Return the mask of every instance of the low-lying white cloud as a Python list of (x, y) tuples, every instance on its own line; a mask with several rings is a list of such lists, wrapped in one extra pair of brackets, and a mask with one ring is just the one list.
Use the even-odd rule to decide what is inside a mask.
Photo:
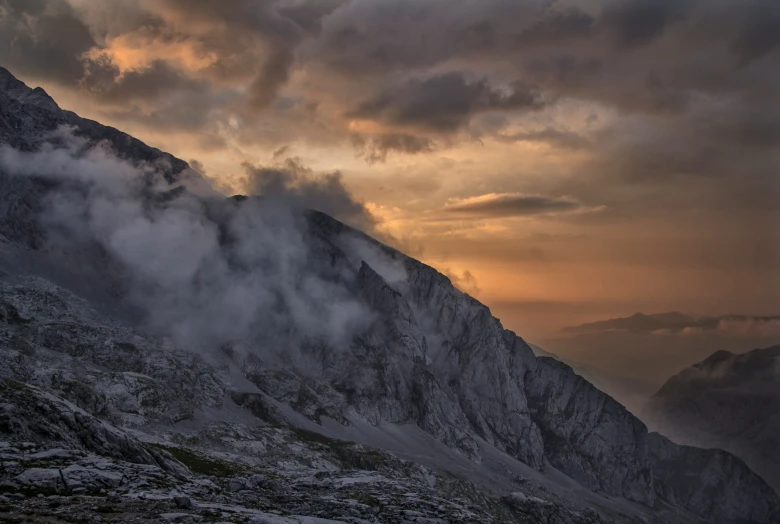
[(128, 289), (126, 299), (147, 312), (146, 321), (151, 329), (174, 338), (181, 346), (202, 351), (236, 343), (273, 352), (295, 353), (294, 349), (305, 343), (326, 343), (336, 347), (347, 344), (373, 321), (373, 313), (348, 290), (347, 275), (326, 279), (328, 260), (314, 256), (307, 238), (308, 230), (299, 205), (323, 197), (317, 189), (334, 190), (327, 180), (321, 187), (310, 173), (293, 185), (296, 205), (281, 197), (282, 185), (268, 198), (227, 199), (215, 193), (204, 196), (201, 188), (190, 192), (190, 182), (185, 175), (179, 187), (172, 187), (157, 175), (159, 165), (135, 165), (116, 157), (106, 144), (91, 145), (64, 128), (51, 137), (51, 141), (34, 152), (19, 151), (7, 146), (0, 148), (0, 170), (11, 176), (42, 177), (55, 182), (44, 198), (40, 219), (47, 233), (47, 245), (66, 245), (74, 251), (97, 244), (119, 268), (116, 275)]

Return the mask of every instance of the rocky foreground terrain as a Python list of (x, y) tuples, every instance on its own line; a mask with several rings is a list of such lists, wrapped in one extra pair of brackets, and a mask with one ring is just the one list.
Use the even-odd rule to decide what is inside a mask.
[(653, 396), (643, 414), (646, 421), (678, 442), (710, 448), (725, 449), (741, 458), (780, 493), (780, 365), (780, 345), (741, 354), (720, 351), (673, 377)]
[(62, 110), (40, 89), (31, 89), (0, 68), (0, 486), (0, 522), (58, 522), (142, 521), (295, 523), (372, 522), (664, 523), (772, 523), (780, 521), (780, 502), (774, 491), (739, 459), (725, 452), (680, 446), (653, 432), (621, 406), (554, 358), (537, 358), (522, 338), (504, 328), (485, 306), (455, 288), (445, 276), (324, 214), (253, 197), (221, 198), (185, 163), (114, 130)]

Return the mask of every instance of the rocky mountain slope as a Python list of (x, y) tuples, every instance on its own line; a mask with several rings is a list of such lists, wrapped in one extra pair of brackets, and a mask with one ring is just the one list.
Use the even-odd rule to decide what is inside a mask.
[(697, 364), (672, 377), (652, 398), (642, 416), (653, 426), (677, 442), (704, 447), (724, 449), (740, 457), (780, 493), (780, 457), (777, 452), (780, 447), (780, 345), (741, 354), (719, 351)]
[(648, 399), (656, 390), (652, 384), (634, 380), (630, 378), (619, 376), (569, 358), (564, 359), (559, 356), (533, 344), (529, 344), (537, 357), (548, 357), (565, 363), (571, 367), (575, 373), (609, 396), (616, 400), (629, 410), (632, 414), (640, 415)]
[(260, 198), (219, 198), (185, 163), (118, 132), (59, 109), (42, 90), (31, 90), (0, 68), (0, 367), (5, 510), (57, 518), (224, 520), (266, 522), (544, 522), (771, 523), (780, 519), (780, 502), (769, 486), (732, 455), (677, 445), (652, 433), (624, 408), (557, 360), (537, 357), (521, 338), (504, 328), (483, 304), (456, 289), (443, 274), (321, 213), (301, 210)]

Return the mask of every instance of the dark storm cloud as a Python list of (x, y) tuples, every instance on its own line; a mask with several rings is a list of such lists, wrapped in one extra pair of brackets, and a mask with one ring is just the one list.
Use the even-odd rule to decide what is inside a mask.
[(321, 211), (362, 230), (372, 233), (377, 222), (363, 204), (355, 199), (344, 185), (341, 173), (335, 172), (318, 175), (304, 166), (296, 159), (288, 159), (283, 163), (273, 167), (262, 167), (245, 165), (248, 176), (248, 191), (253, 194), (302, 209), (313, 209)]
[(506, 194), (496, 194), (459, 201), (451, 204), (444, 208), (445, 212), (487, 217), (525, 216), (551, 213), (570, 212), (581, 209), (582, 205), (578, 202), (567, 198), (556, 198), (538, 195)]
[[(196, 76), (208, 74), (215, 80), (252, 76), (246, 102), (262, 110), (274, 101), (279, 90), (288, 80), (295, 59), (294, 51), (306, 34), (317, 34), (321, 19), (339, 6), (340, 1), (317, 2), (305, 1), (282, 3), (276, 1), (234, 0), (215, 2), (208, 0), (163, 0), (154, 7), (164, 9), (165, 19), (158, 13), (144, 11), (146, 5), (140, 1), (90, 7), (104, 16), (82, 17), (87, 11), (76, 13), (65, 0), (0, 0), (0, 60), (16, 71), (75, 87), (84, 80), (90, 92), (107, 101), (129, 96), (143, 98), (193, 89), (192, 71), (179, 70), (160, 58), (138, 71), (120, 72), (107, 56), (98, 58), (87, 52), (104, 50), (104, 43), (94, 40), (93, 33), (105, 38), (134, 35), (152, 46), (162, 43), (177, 42), (192, 46), (198, 55), (215, 55), (216, 62)], [(201, 30), (189, 33), (187, 25), (200, 24)], [(204, 33), (201, 28), (211, 25), (211, 29)]]
[[(261, 58), (257, 66), (258, 71), (250, 86), (249, 103), (258, 108), (266, 108), (275, 98), (278, 91), (288, 79), (294, 60), (294, 49), (302, 38), (302, 29), (291, 19), (282, 15), (276, 10), (274, 1), (232, 0), (217, 2), (210, 0), (163, 0), (166, 4), (175, 9), (183, 19), (196, 19), (210, 23), (222, 23), (228, 26), (230, 30), (248, 34), (257, 38), (262, 48)], [(316, 18), (307, 20), (309, 24), (316, 22)], [(326, 9), (322, 14), (328, 14)]]
[(470, 82), (462, 72), (449, 72), (422, 79), (413, 78), (400, 85), (387, 89), (376, 97), (361, 104), (348, 115), (353, 118), (362, 118), (383, 121), (393, 125), (406, 126), (413, 126), (438, 132), (452, 132), (466, 124), (474, 114), (489, 111), (508, 111), (522, 109), (530, 110), (542, 108), (545, 104), (539, 93), (534, 89), (518, 82), (514, 83), (505, 90), (494, 89), (485, 78)]
[(613, 34), (617, 45), (621, 47), (631, 48), (645, 45), (662, 36), (665, 31), (672, 23), (680, 21), (685, 15), (691, 2), (687, 0), (612, 0), (606, 7), (599, 22), (609, 32)]
[(677, 312), (653, 314), (636, 313), (630, 317), (609, 319), (565, 328), (561, 331), (568, 333), (581, 334), (617, 331), (637, 333), (660, 333), (673, 334), (708, 331), (725, 330), (731, 332), (749, 333), (768, 329), (780, 330), (780, 316), (755, 316), (737, 315), (705, 316), (699, 317)]
[(780, 44), (780, 4), (772, 0), (758, 0), (751, 2), (746, 2), (745, 9), (747, 13), (742, 26), (732, 44), (731, 48), (741, 59), (743, 64), (762, 57), (776, 49)]
[(322, 37), (311, 46), (312, 58), (326, 65), (328, 69), (348, 77), (372, 77), (399, 71), (421, 70), (445, 63), (453, 58), (466, 59), (493, 58), (497, 55), (504, 55), (513, 38), (522, 27), (537, 14), (542, 3), (536, 0), (515, 2), (500, 0), (477, 2), (439, 0), (384, 0), (374, 1), (358, 0), (347, 3), (323, 24)]
[(735, 116), (731, 119), (713, 128), (712, 132), (713, 138), (717, 138), (723, 141), (744, 146), (762, 149), (773, 149), (780, 146), (780, 122), (775, 115), (758, 114), (754, 113)]
[(156, 60), (143, 69), (127, 71), (123, 73), (112, 63), (104, 60), (88, 60), (86, 64), (86, 72), (81, 85), (97, 98), (105, 101), (117, 103), (128, 103), (137, 100), (155, 100), (168, 93), (175, 92), (183, 92), (208, 91), (208, 87), (204, 82), (193, 79), (172, 68), (164, 61)]
[(553, 44), (553, 45), (572, 40), (589, 36), (595, 21), (592, 16), (576, 8), (570, 8), (562, 11), (558, 10), (549, 12), (540, 20), (514, 37), (517, 44), (524, 47), (532, 47)]
[(315, 35), (319, 34), (322, 28), (322, 20), (327, 16), (344, 4), (347, 0), (324, 0), (308, 1), (305, 0), (281, 5), (277, 10), (281, 15), (291, 20), (307, 33)]
[[(731, 168), (740, 154), (744, 171), (764, 172), (778, 143), (775, 121), (780, 121), (778, 49), (780, 42), (780, 3), (773, 0), (596, 0), (586, 3), (569, 0), (486, 1), (428, 0), (179, 0), (108, 2), (81, 0), (76, 11), (64, 0), (0, 0), (0, 60), (14, 71), (83, 91), (101, 104), (116, 106), (107, 113), (145, 123), (150, 127), (202, 130), (215, 112), (223, 124), (234, 114), (240, 114), (243, 128), (234, 131), (242, 145), (268, 140), (274, 147), (304, 137), (329, 143), (352, 140), (369, 162), (383, 161), (389, 153), (418, 154), (458, 145), (459, 140), (541, 141), (558, 148), (590, 150), (600, 165), (621, 166), (593, 176), (635, 181), (638, 174), (656, 171), (633, 162), (636, 150), (646, 150), (659, 171), (705, 175)], [(617, 112), (617, 118), (596, 136), (580, 129), (570, 133), (555, 131), (566, 127), (549, 115), (558, 106), (551, 101), (584, 102)], [(516, 121), (547, 111), (547, 120), (510, 127), (535, 130), (511, 133), (504, 128), (479, 128), (474, 117), (498, 113)], [(317, 118), (302, 119), (293, 106), (279, 102), (294, 98), (323, 104)], [(145, 57), (127, 70), (118, 70), (123, 45)], [(173, 107), (173, 100), (207, 114), (196, 119)], [(371, 120), (372, 124), (352, 130), (347, 118)], [(686, 151), (668, 154), (684, 141)], [(634, 144), (621, 139), (625, 135), (637, 137)]]
[(75, 83), (84, 75), (84, 68), (81, 55), (96, 45), (87, 26), (76, 14), (65, 0), (0, 0), (0, 63), (18, 73), (63, 83)]

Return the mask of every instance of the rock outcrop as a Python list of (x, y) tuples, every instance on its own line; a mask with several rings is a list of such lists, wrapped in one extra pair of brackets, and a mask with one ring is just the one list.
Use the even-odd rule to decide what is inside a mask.
[(42, 391), (35, 387), (6, 379), (0, 379), (0, 434), (20, 442), (47, 444), (54, 442), (70, 450), (84, 450), (101, 456), (113, 458), (136, 464), (145, 464), (155, 466), (180, 478), (185, 478), (191, 474), (188, 469), (167, 452), (146, 446), (129, 434), (95, 417), (67, 401)]

